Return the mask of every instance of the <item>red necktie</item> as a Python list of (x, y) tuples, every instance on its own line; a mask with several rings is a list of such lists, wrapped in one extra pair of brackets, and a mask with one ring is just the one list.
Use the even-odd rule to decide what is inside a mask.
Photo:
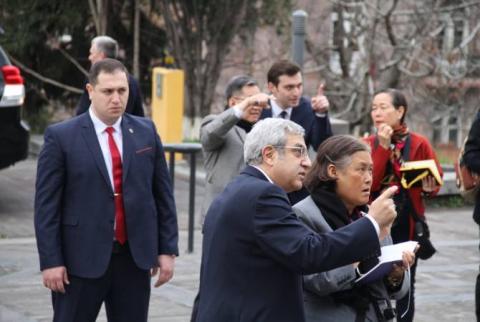
[(123, 201), (122, 188), (122, 163), (120, 153), (115, 142), (112, 134), (114, 131), (114, 127), (107, 127), (106, 131), (108, 134), (108, 141), (110, 152), (112, 159), (112, 167), (114, 186), (115, 217), (115, 238), (120, 244), (124, 244), (127, 239), (126, 225), (125, 220), (125, 214)]

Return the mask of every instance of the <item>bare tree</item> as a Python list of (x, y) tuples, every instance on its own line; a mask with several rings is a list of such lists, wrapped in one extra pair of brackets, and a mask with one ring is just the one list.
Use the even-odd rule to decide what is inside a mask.
[[(475, 18), (480, 12), (480, 1), (450, 1), (446, 0), (406, 1), (391, 0), (387, 1), (371, 0), (359, 1), (331, 0), (328, 8), (331, 24), (326, 26), (330, 32), (324, 32), (328, 37), (324, 37), (321, 42), (315, 41), (310, 37), (307, 41), (307, 48), (316, 64), (322, 66), (322, 77), (327, 79), (329, 93), (332, 98), (334, 115), (348, 119), (359, 134), (370, 129), (369, 105), (374, 92), (382, 88), (395, 87), (403, 88), (416, 106), (422, 106), (421, 115), (426, 120), (431, 120), (441, 114), (455, 114), (468, 115), (462, 109), (473, 109), (462, 97), (472, 89), (477, 89), (479, 84), (473, 80), (478, 73), (478, 47), (480, 25)], [(310, 19), (310, 23), (315, 23), (315, 19)], [(328, 54), (318, 55), (322, 52)]]
[(96, 29), (97, 35), (105, 35), (107, 31), (108, 23), (109, 0), (88, 0), (89, 6)]
[(174, 56), (180, 68), (185, 71), (186, 81), (187, 115), (192, 118), (208, 114), (212, 103), (214, 91), (222, 68), (222, 64), (228, 52), (230, 43), (237, 33), (244, 18), (248, 0), (202, 1), (160, 0), (157, 2), (165, 23), (166, 30), (173, 50)]
[(83, 89), (78, 88), (64, 84), (55, 80), (44, 76), (39, 73), (28, 67), (18, 60), (12, 56), (10, 54), (9, 58), (13, 61), (12, 62), (19, 67), (25, 72), (36, 78), (41, 81), (73, 93), (79, 94), (83, 93)]
[(133, 27), (134, 25), (133, 40), (133, 74), (136, 79), (139, 79), (140, 75), (139, 59), (140, 51), (140, 0), (134, 0), (134, 22)]

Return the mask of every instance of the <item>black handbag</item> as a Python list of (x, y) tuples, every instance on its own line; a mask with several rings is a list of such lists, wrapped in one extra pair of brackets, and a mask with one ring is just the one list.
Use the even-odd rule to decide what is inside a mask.
[(416, 253), (417, 257), (424, 260), (428, 259), (435, 254), (436, 250), (432, 243), (430, 239), (430, 231), (428, 225), (424, 219), (418, 216), (416, 212), (410, 197), (407, 191), (401, 188), (400, 193), (393, 198), (396, 199), (397, 209), (398, 214), (396, 220), (400, 220), (400, 216), (411, 216), (415, 222), (414, 229), (414, 234), (413, 239), (419, 243), (419, 248)]
[[(428, 225), (425, 220), (418, 216), (416, 212), (410, 197), (407, 191), (402, 189), (404, 193), (404, 198), (406, 214), (411, 215), (415, 221), (414, 238), (419, 244), (420, 246), (416, 253), (417, 257), (423, 260), (426, 260), (432, 257), (436, 252), (436, 250), (432, 243), (430, 239), (430, 231)], [(408, 135), (405, 144), (402, 154), (404, 160), (407, 161), (409, 157), (410, 145), (410, 135)]]
[(421, 259), (426, 260), (430, 258), (435, 254), (436, 250), (432, 243), (430, 239), (430, 233), (429, 228), (426, 222), (415, 215), (414, 216), (416, 221), (415, 224), (415, 234), (414, 239), (419, 242), (420, 246), (416, 253), (416, 256)]
[(428, 225), (423, 218), (421, 218), (417, 215), (407, 191), (403, 189), (401, 189), (400, 193), (394, 196), (397, 205), (397, 212), (398, 214), (396, 220), (393, 225), (399, 220), (401, 216), (411, 216), (414, 220), (415, 224), (414, 229), (414, 234), (413, 239), (419, 243), (419, 248), (416, 253), (417, 257), (424, 260), (428, 259), (433, 256), (436, 250), (432, 243), (430, 239), (430, 231)]

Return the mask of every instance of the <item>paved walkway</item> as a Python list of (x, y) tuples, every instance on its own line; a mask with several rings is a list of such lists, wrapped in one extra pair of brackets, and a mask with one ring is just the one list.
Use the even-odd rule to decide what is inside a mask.
[[(50, 292), (41, 285), (41, 276), (38, 270), (38, 262), (34, 238), (0, 239), (0, 322), (44, 322), (52, 320), (52, 311), (50, 303)], [(200, 261), (200, 251), (192, 254), (183, 254), (178, 258), (175, 277), (170, 283), (160, 288), (152, 289), (149, 317), (149, 321), (164, 322), (172, 322), (189, 321), (189, 316), (198, 285), (198, 277)], [(186, 250), (186, 231), (180, 231), (181, 238), (180, 249)], [(107, 321), (103, 311), (97, 321)], [(199, 247), (201, 242), (199, 233), (194, 243)]]
[[(417, 297), (416, 295), (417, 310), (416, 321), (474, 321), (474, 282), (479, 263), (477, 234), (479, 229), (470, 221), (470, 210), (458, 210), (456, 211), (438, 211), (430, 212), (433, 240), (439, 251), (431, 260), (420, 263), (418, 271)], [(41, 285), (41, 277), (38, 271), (38, 262), (33, 238), (0, 239), (0, 322), (42, 322), (51, 320), (50, 293)], [(183, 254), (178, 258), (175, 277), (168, 285), (153, 290), (150, 309), (150, 322), (173, 322), (188, 321), (193, 299), (197, 290), (200, 259), (201, 235), (197, 229), (195, 239), (195, 252), (191, 254)], [(180, 248), (183, 252), (186, 248), (186, 230), (181, 230)], [(106, 321), (103, 312), (98, 321)]]
[[(431, 227), (432, 239), (439, 252), (430, 260), (420, 262), (417, 274), (418, 278), (416, 299), (417, 307), (416, 321), (424, 322), (443, 321), (475, 321), (474, 310), (474, 283), (479, 264), (478, 239), (478, 227), (471, 219), (472, 209), (452, 209), (448, 210), (430, 209), (427, 214)], [(38, 270), (38, 260), (31, 225), (31, 210), (21, 209), (21, 220), (17, 221), (10, 219), (0, 223), (0, 291), (0, 322), (38, 322), (51, 321), (52, 314), (49, 292), (41, 285), (41, 276)], [(194, 254), (186, 254), (187, 244), (188, 183), (179, 174), (175, 184), (175, 194), (179, 216), (181, 256), (177, 258), (176, 272), (172, 281), (168, 284), (152, 291), (149, 322), (180, 322), (189, 321), (192, 303), (197, 290), (200, 261), (201, 235), (198, 224), (195, 231)], [(26, 187), (27, 195), (34, 193), (32, 188), (34, 173), (31, 169), (34, 161), (30, 160), (18, 165), (18, 173), (12, 174), (11, 170), (0, 173), (0, 183), (4, 180), (10, 189), (1, 192), (0, 199), (12, 200), (16, 195), (14, 183), (24, 180), (21, 184)], [(197, 186), (196, 213), (198, 212), (203, 193), (201, 181)], [(0, 210), (13, 211), (5, 205), (0, 205)], [(103, 311), (97, 321), (106, 321)]]

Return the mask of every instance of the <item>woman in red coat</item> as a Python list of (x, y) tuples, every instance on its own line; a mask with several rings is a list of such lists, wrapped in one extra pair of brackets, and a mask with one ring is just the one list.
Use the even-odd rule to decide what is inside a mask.
[[(404, 161), (412, 161), (434, 159), (442, 176), (442, 171), (435, 154), (429, 142), (425, 137), (410, 131), (405, 122), (405, 118), (408, 108), (407, 102), (404, 95), (399, 91), (392, 88), (375, 94), (372, 104), (371, 116), (377, 133), (368, 137), (367, 141), (371, 147), (373, 163), (373, 174), (372, 195), (373, 199), (380, 194), (384, 188), (394, 185), (400, 186), (399, 193), (394, 197), (397, 210), (397, 219), (392, 227), (391, 234), (394, 243), (402, 242), (413, 239), (415, 225), (414, 214), (424, 219), (425, 208), (422, 196), (436, 194), (439, 189), (434, 178), (429, 176), (422, 180), (422, 185), (412, 187), (407, 190), (402, 188), (400, 184), (401, 174), (399, 170)], [(412, 321), (414, 313), (414, 287), (416, 263), (411, 267), (411, 294), (397, 301), (397, 311), (398, 321)]]

